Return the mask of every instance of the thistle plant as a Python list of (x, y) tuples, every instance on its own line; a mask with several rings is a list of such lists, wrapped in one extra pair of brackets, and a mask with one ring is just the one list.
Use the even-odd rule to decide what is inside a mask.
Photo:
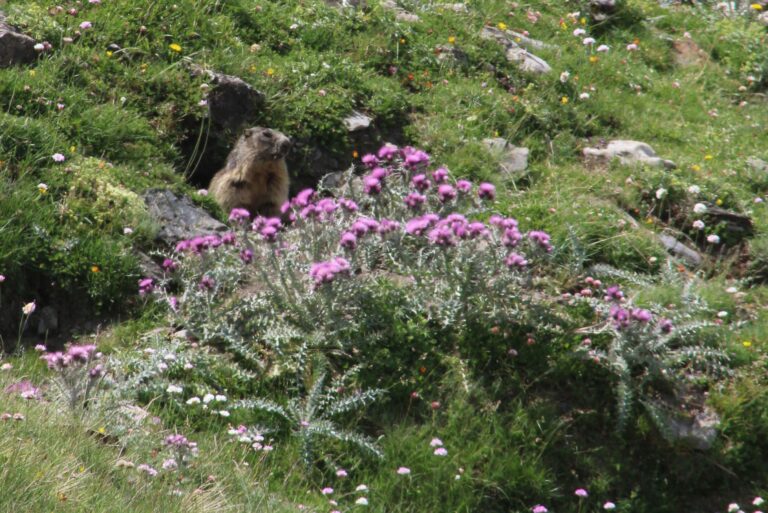
[[(694, 379), (701, 376), (719, 376), (729, 373), (727, 354), (707, 342), (707, 330), (717, 327), (716, 323), (701, 320), (702, 314), (709, 311), (703, 299), (695, 293), (692, 280), (683, 285), (682, 308), (674, 310), (657, 305), (653, 311), (637, 307), (618, 285), (602, 286), (602, 282), (589, 277), (587, 281), (588, 288), (580, 294), (592, 304), (601, 322), (580, 332), (608, 340), (605, 345), (592, 342), (592, 338), (586, 338), (577, 351), (609, 371), (616, 379), (617, 429), (622, 431), (641, 407), (665, 437), (669, 429), (668, 418), (679, 413)], [(626, 274), (602, 267), (597, 271), (602, 270), (613, 276)], [(636, 275), (629, 278), (641, 279)]]
[(52, 381), (64, 397), (69, 408), (73, 412), (80, 412), (86, 408), (96, 392), (97, 392), (105, 374), (105, 367), (99, 361), (102, 355), (96, 352), (96, 346), (91, 344), (84, 345), (70, 345), (65, 351), (42, 354), (41, 359), (45, 360), (49, 369), (53, 370), (55, 374)]
[[(337, 421), (339, 417), (361, 409), (371, 404), (383, 394), (383, 390), (375, 389), (355, 391), (351, 393), (344, 393), (345, 387), (342, 383), (346, 383), (352, 374), (348, 373), (332, 383), (328, 383), (328, 372), (324, 369), (315, 373), (310, 379), (314, 379), (307, 390), (282, 404), (266, 399), (245, 399), (236, 403), (236, 407), (270, 414), (288, 427), (291, 436), (299, 440), (303, 462), (308, 468), (317, 461), (320, 440), (334, 440), (344, 445), (356, 448), (366, 455), (381, 458), (382, 454), (370, 438), (342, 427)], [(255, 440), (261, 451), (265, 447), (261, 444), (263, 436), (259, 435)]]

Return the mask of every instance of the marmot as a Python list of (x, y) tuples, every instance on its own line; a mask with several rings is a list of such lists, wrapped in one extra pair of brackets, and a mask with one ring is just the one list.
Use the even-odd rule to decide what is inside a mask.
[(245, 130), (228, 156), (226, 164), (212, 179), (208, 191), (227, 214), (234, 208), (245, 208), (253, 215), (279, 216), (282, 204), (288, 200), (289, 188), (289, 176), (284, 158), (290, 150), (292, 144), (289, 138), (277, 130), (260, 127), (253, 127)]

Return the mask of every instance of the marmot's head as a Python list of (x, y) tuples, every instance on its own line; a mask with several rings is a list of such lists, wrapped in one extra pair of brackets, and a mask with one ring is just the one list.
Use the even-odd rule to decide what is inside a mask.
[(229, 167), (234, 167), (245, 162), (265, 161), (278, 160), (284, 158), (288, 153), (291, 148), (292, 144), (291, 140), (282, 133), (274, 129), (259, 127), (253, 127), (245, 130), (243, 134), (238, 140), (234, 148), (229, 157), (228, 162)]

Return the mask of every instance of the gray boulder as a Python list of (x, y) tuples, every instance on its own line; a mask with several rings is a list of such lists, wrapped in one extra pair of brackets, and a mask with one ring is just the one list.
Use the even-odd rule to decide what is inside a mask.
[(370, 127), (373, 120), (368, 116), (364, 114), (357, 111), (352, 111), (354, 112), (343, 120), (345, 125), (349, 132), (355, 132), (359, 131), (364, 130)]
[(523, 147), (515, 147), (502, 138), (483, 139), (483, 143), (488, 149), (488, 150), (500, 160), (500, 172), (505, 175), (513, 175), (522, 173), (527, 169), (529, 150)]
[(759, 172), (768, 172), (768, 162), (758, 158), (754, 157), (749, 157), (746, 162), (749, 167), (753, 170)]
[(160, 228), (157, 235), (157, 240), (169, 245), (173, 245), (182, 240), (191, 238), (200, 235), (226, 231), (228, 227), (212, 217), (203, 209), (194, 205), (188, 197), (178, 196), (169, 190), (165, 189), (150, 189), (144, 193), (143, 198), (147, 206), (151, 218)]
[(590, 0), (589, 4), (591, 17), (596, 21), (603, 21), (616, 12), (616, 0)]
[(8, 67), (20, 64), (28, 64), (34, 62), (38, 54), (34, 48), (36, 43), (34, 39), (22, 33), (17, 29), (6, 22), (4, 13), (0, 12), (0, 68)]
[(419, 16), (408, 11), (399, 6), (395, 0), (384, 0), (379, 4), (383, 9), (394, 12), (396, 20), (405, 22), (409, 22), (414, 23), (420, 21)]
[(622, 165), (646, 165), (654, 167), (663, 167), (669, 169), (677, 167), (672, 161), (660, 158), (652, 148), (647, 144), (639, 141), (621, 140), (615, 140), (609, 142), (606, 148), (585, 148), (582, 153), (588, 161), (608, 163), (617, 158)]
[(668, 435), (672, 441), (684, 444), (698, 450), (709, 450), (713, 445), (717, 437), (717, 430), (721, 422), (719, 417), (716, 412), (708, 408), (704, 408), (704, 410), (690, 417), (673, 418), (667, 425), (669, 429)]
[(665, 234), (659, 234), (659, 240), (668, 252), (674, 256), (682, 260), (692, 267), (697, 267), (702, 264), (703, 257), (699, 252), (677, 240), (675, 237)]
[[(480, 36), (484, 39), (494, 41), (505, 48), (506, 58), (509, 62), (516, 63), (522, 71), (537, 74), (544, 74), (551, 71), (551, 66), (544, 60), (528, 51), (513, 39), (521, 34), (514, 36), (495, 27), (485, 26), (481, 32)], [(531, 45), (535, 43), (545, 44), (532, 39), (526, 38)], [(519, 42), (522, 43), (522, 37)]]
[(192, 66), (192, 72), (193, 76), (205, 76), (212, 86), (207, 98), (211, 121), (220, 127), (235, 132), (250, 124), (263, 106), (265, 100), (264, 95), (242, 79), (238, 77), (215, 72), (198, 66)]

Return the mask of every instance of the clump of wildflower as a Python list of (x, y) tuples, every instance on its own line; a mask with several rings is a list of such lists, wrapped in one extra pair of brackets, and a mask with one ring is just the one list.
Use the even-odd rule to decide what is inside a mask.
[(341, 257), (337, 257), (329, 261), (313, 263), (309, 273), (316, 285), (319, 285), (332, 282), (339, 275), (347, 274), (350, 269), (350, 265), (348, 261)]
[(496, 193), (496, 189), (494, 185), (486, 182), (484, 182), (479, 185), (478, 190), (478, 198), (483, 199), (491, 200), (495, 199)]
[(154, 289), (154, 282), (152, 278), (144, 278), (139, 280), (138, 284), (139, 288), (139, 295), (144, 296), (152, 293)]

